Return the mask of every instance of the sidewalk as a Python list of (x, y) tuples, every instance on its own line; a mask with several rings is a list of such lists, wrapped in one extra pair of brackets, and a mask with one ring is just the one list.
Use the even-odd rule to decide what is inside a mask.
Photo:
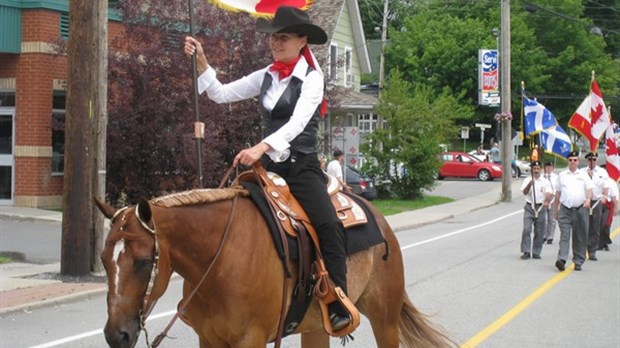
[[(0, 264), (0, 316), (19, 311), (29, 311), (36, 308), (103, 295), (107, 290), (107, 285), (103, 282), (63, 282), (55, 277), (60, 271), (60, 263), (42, 265), (21, 263)], [(445, 204), (393, 215), (385, 217), (395, 232), (406, 230), (452, 218), (456, 216), (496, 204), (500, 199), (501, 188), (490, 190), (475, 196)], [(0, 219), (9, 220), (41, 221), (62, 223), (62, 216), (60, 212), (28, 208), (1, 206), (0, 211)], [(521, 181), (513, 181), (512, 193), (515, 198), (516, 190)]]

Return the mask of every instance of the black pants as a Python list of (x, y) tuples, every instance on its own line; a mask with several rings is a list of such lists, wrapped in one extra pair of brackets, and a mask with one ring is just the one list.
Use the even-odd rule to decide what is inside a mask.
[(275, 172), (286, 180), (292, 193), (304, 209), (317, 233), (324, 261), (332, 281), (347, 294), (346, 269), (346, 256), (344, 228), (331, 203), (326, 187), (326, 177), (321, 169), (317, 154), (302, 154), (298, 153), (292, 155), (287, 161), (279, 163), (269, 161), (265, 167), (269, 171)]

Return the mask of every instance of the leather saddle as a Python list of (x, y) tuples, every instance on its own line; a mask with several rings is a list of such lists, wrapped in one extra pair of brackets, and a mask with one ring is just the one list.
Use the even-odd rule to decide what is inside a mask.
[[(291, 193), (286, 181), (276, 173), (268, 172), (263, 168), (260, 162), (256, 162), (250, 171), (243, 172), (238, 175), (233, 185), (246, 181), (254, 182), (261, 187), (280, 230), (281, 238), (285, 239), (284, 233), (295, 238), (301, 243), (307, 240), (306, 233), (311, 237), (316, 255), (316, 260), (314, 264), (314, 274), (308, 271), (301, 271), (298, 281), (298, 288), (307, 286), (311, 282), (314, 296), (318, 301), (321, 309), (323, 324), (325, 331), (332, 336), (340, 337), (348, 335), (356, 329), (360, 322), (360, 313), (340, 288), (335, 286), (330, 279), (323, 261), (318, 237), (307, 215), (299, 203)], [(353, 200), (342, 192), (344, 188), (338, 180), (327, 174), (328, 178), (327, 189), (336, 213), (346, 228), (368, 223), (368, 219), (364, 210)], [(349, 325), (337, 331), (332, 330), (329, 318), (329, 312), (327, 306), (334, 301), (339, 301), (349, 313), (352, 319)], [(309, 270), (310, 257), (299, 254), (300, 269)], [(311, 281), (303, 278), (312, 277)]]
[[(286, 181), (276, 173), (268, 172), (261, 166), (253, 166), (254, 170), (246, 171), (239, 174), (235, 180), (234, 185), (244, 181), (250, 181), (261, 185), (264, 189), (266, 197), (269, 202), (274, 208), (276, 215), (277, 221), (282, 224), (285, 232), (291, 236), (296, 237), (299, 232), (293, 227), (296, 222), (311, 223), (307, 215), (299, 203), (291, 193)], [(325, 173), (328, 178), (326, 188), (337, 215), (346, 229), (367, 223), (368, 221), (365, 211), (351, 198), (343, 193), (344, 188), (340, 182), (333, 176)], [(260, 183), (256, 182), (260, 179)]]

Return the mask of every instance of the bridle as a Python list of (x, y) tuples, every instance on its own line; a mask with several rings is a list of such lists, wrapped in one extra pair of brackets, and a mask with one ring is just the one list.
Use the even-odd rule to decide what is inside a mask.
[[(141, 226), (149, 232), (154, 240), (154, 244), (153, 263), (148, 286), (145, 292), (142, 308), (139, 310), (140, 330), (144, 331), (146, 340), (147, 347), (152, 348), (157, 348), (166, 336), (167, 338), (167, 333), (178, 318), (180, 313), (182, 313), (209, 274), (220, 255), (229, 233), (231, 224), (236, 210), (238, 196), (234, 196), (231, 209), (223, 235), (214, 257), (200, 280), (189, 295), (178, 308), (170, 322), (162, 332), (154, 339), (152, 343), (149, 343), (148, 333), (146, 329), (146, 320), (157, 302), (157, 300), (151, 301), (150, 297), (155, 287), (155, 283), (158, 273), (158, 268), (160, 249), (155, 224), (153, 220), (153, 227), (149, 226), (141, 217), (139, 211), (139, 205), (135, 206), (135, 215)], [(127, 206), (116, 211), (111, 219), (112, 222), (123, 212), (129, 208)], [(123, 214), (122, 219), (126, 221), (126, 214)]]
[[(159, 250), (160, 252), (159, 244), (153, 221), (153, 227), (151, 227), (140, 217), (138, 204), (135, 206), (135, 213), (136, 217), (141, 226), (150, 233), (154, 240), (154, 244), (152, 265), (148, 285), (144, 296), (142, 308), (139, 311), (140, 330), (145, 332), (147, 339), (147, 345), (150, 347), (148, 339), (148, 334), (145, 326), (146, 320), (155, 305), (157, 301), (153, 301), (149, 306), (149, 300), (155, 284), (155, 280), (158, 274)], [(130, 207), (123, 207), (115, 212), (110, 220), (113, 223), (120, 214), (124, 212)], [(123, 222), (127, 220), (126, 213), (120, 218)], [(120, 228), (122, 231), (124, 224)]]

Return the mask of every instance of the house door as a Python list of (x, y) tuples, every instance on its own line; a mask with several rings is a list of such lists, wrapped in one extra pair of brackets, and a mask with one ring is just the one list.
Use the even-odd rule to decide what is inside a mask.
[(13, 205), (14, 187), (14, 108), (4, 108), (0, 107), (0, 205)]

